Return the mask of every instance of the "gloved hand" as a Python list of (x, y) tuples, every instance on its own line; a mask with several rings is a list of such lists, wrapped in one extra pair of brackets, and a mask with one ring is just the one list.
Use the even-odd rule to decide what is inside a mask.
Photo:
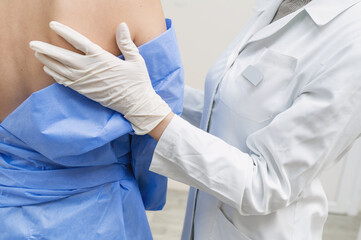
[(35, 51), (35, 55), (44, 65), (44, 71), (55, 79), (59, 83), (69, 87), (106, 107), (110, 108), (123, 114), (126, 119), (132, 124), (134, 130), (137, 135), (143, 135), (148, 133), (152, 130), (171, 112), (170, 108), (153, 89), (151, 83), (145, 62), (131, 38), (129, 30), (125, 22), (119, 25), (116, 36), (118, 46), (125, 58), (125, 61), (104, 50), (76, 31), (62, 24), (54, 21), (50, 23), (50, 28), (67, 41), (77, 49), (84, 53), (84, 55), (80, 54), (39, 41), (32, 41), (29, 46)]

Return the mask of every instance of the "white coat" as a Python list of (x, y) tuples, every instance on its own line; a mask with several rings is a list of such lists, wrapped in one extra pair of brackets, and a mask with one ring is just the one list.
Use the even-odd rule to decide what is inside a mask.
[[(255, 239), (285, 240), (298, 239), (321, 239), (323, 227), (328, 212), (327, 200), (319, 180), (321, 172), (341, 159), (361, 132), (361, 0), (314, 0), (303, 8), (269, 25), (282, 0), (261, 1), (255, 8), (255, 13), (250, 22), (214, 65), (207, 76), (203, 108), (203, 97), (193, 90), (186, 90), (184, 117), (203, 129), (198, 129), (179, 117), (174, 118), (163, 134), (157, 146), (151, 166), (151, 170), (192, 186), (189, 196), (185, 225), (182, 239), (212, 240)], [(197, 122), (202, 115), (202, 120)]]

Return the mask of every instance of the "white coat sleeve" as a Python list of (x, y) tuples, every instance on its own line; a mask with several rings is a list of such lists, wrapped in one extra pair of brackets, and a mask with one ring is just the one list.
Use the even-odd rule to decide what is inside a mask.
[(181, 117), (186, 120), (193, 125), (200, 128), (200, 124), (202, 116), (204, 99), (204, 95), (203, 91), (195, 89), (185, 84), (184, 95), (183, 112)]
[(243, 215), (265, 215), (287, 206), (299, 198), (304, 188), (320, 175), (321, 171), (341, 158), (361, 132), (361, 69), (354, 63), (361, 55), (361, 46), (345, 46), (345, 48), (335, 53), (324, 65), (317, 75), (301, 91), (291, 107), (277, 116), (269, 125), (249, 136), (247, 140), (247, 145), (251, 150), (251, 154), (246, 154), (211, 135), (194, 127), (179, 117), (174, 118), (163, 134), (156, 148), (151, 166), (151, 170), (187, 184), (213, 195), (219, 199), (235, 208)]

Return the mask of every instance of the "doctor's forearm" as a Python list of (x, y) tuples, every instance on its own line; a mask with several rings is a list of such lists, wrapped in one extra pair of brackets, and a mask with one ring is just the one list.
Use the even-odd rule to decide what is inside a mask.
[[(178, 116), (177, 115), (163, 121), (164, 126), (160, 125), (155, 129), (158, 135), (153, 137), (160, 137), (153, 158), (150, 170), (201, 190), (213, 195), (222, 201), (241, 211), (242, 200), (245, 187), (249, 184), (247, 179), (251, 179), (247, 175), (252, 174), (253, 162), (249, 155), (230, 145), (218, 138), (192, 125)], [(163, 127), (168, 124), (166, 128)]]

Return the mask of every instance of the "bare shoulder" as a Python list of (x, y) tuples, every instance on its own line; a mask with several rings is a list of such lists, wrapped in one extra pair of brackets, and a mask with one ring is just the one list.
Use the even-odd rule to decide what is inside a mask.
[(86, 36), (107, 50), (113, 52), (117, 49), (115, 43), (115, 33), (118, 26), (121, 22), (126, 22), (130, 29), (133, 39), (137, 45), (141, 45), (161, 34), (166, 29), (163, 12), (160, 0), (76, 0), (57, 0), (58, 4), (54, 9), (56, 9), (55, 19), (63, 23), (72, 27)]
[(163, 11), (160, 0), (140, 0), (136, 1), (130, 0), (124, 0), (124, 2), (133, 2), (135, 5), (133, 10), (133, 14), (128, 16), (130, 25), (133, 30), (134, 36), (134, 40), (137, 45), (141, 45), (151, 40), (159, 35), (165, 31), (166, 29), (165, 19)]

